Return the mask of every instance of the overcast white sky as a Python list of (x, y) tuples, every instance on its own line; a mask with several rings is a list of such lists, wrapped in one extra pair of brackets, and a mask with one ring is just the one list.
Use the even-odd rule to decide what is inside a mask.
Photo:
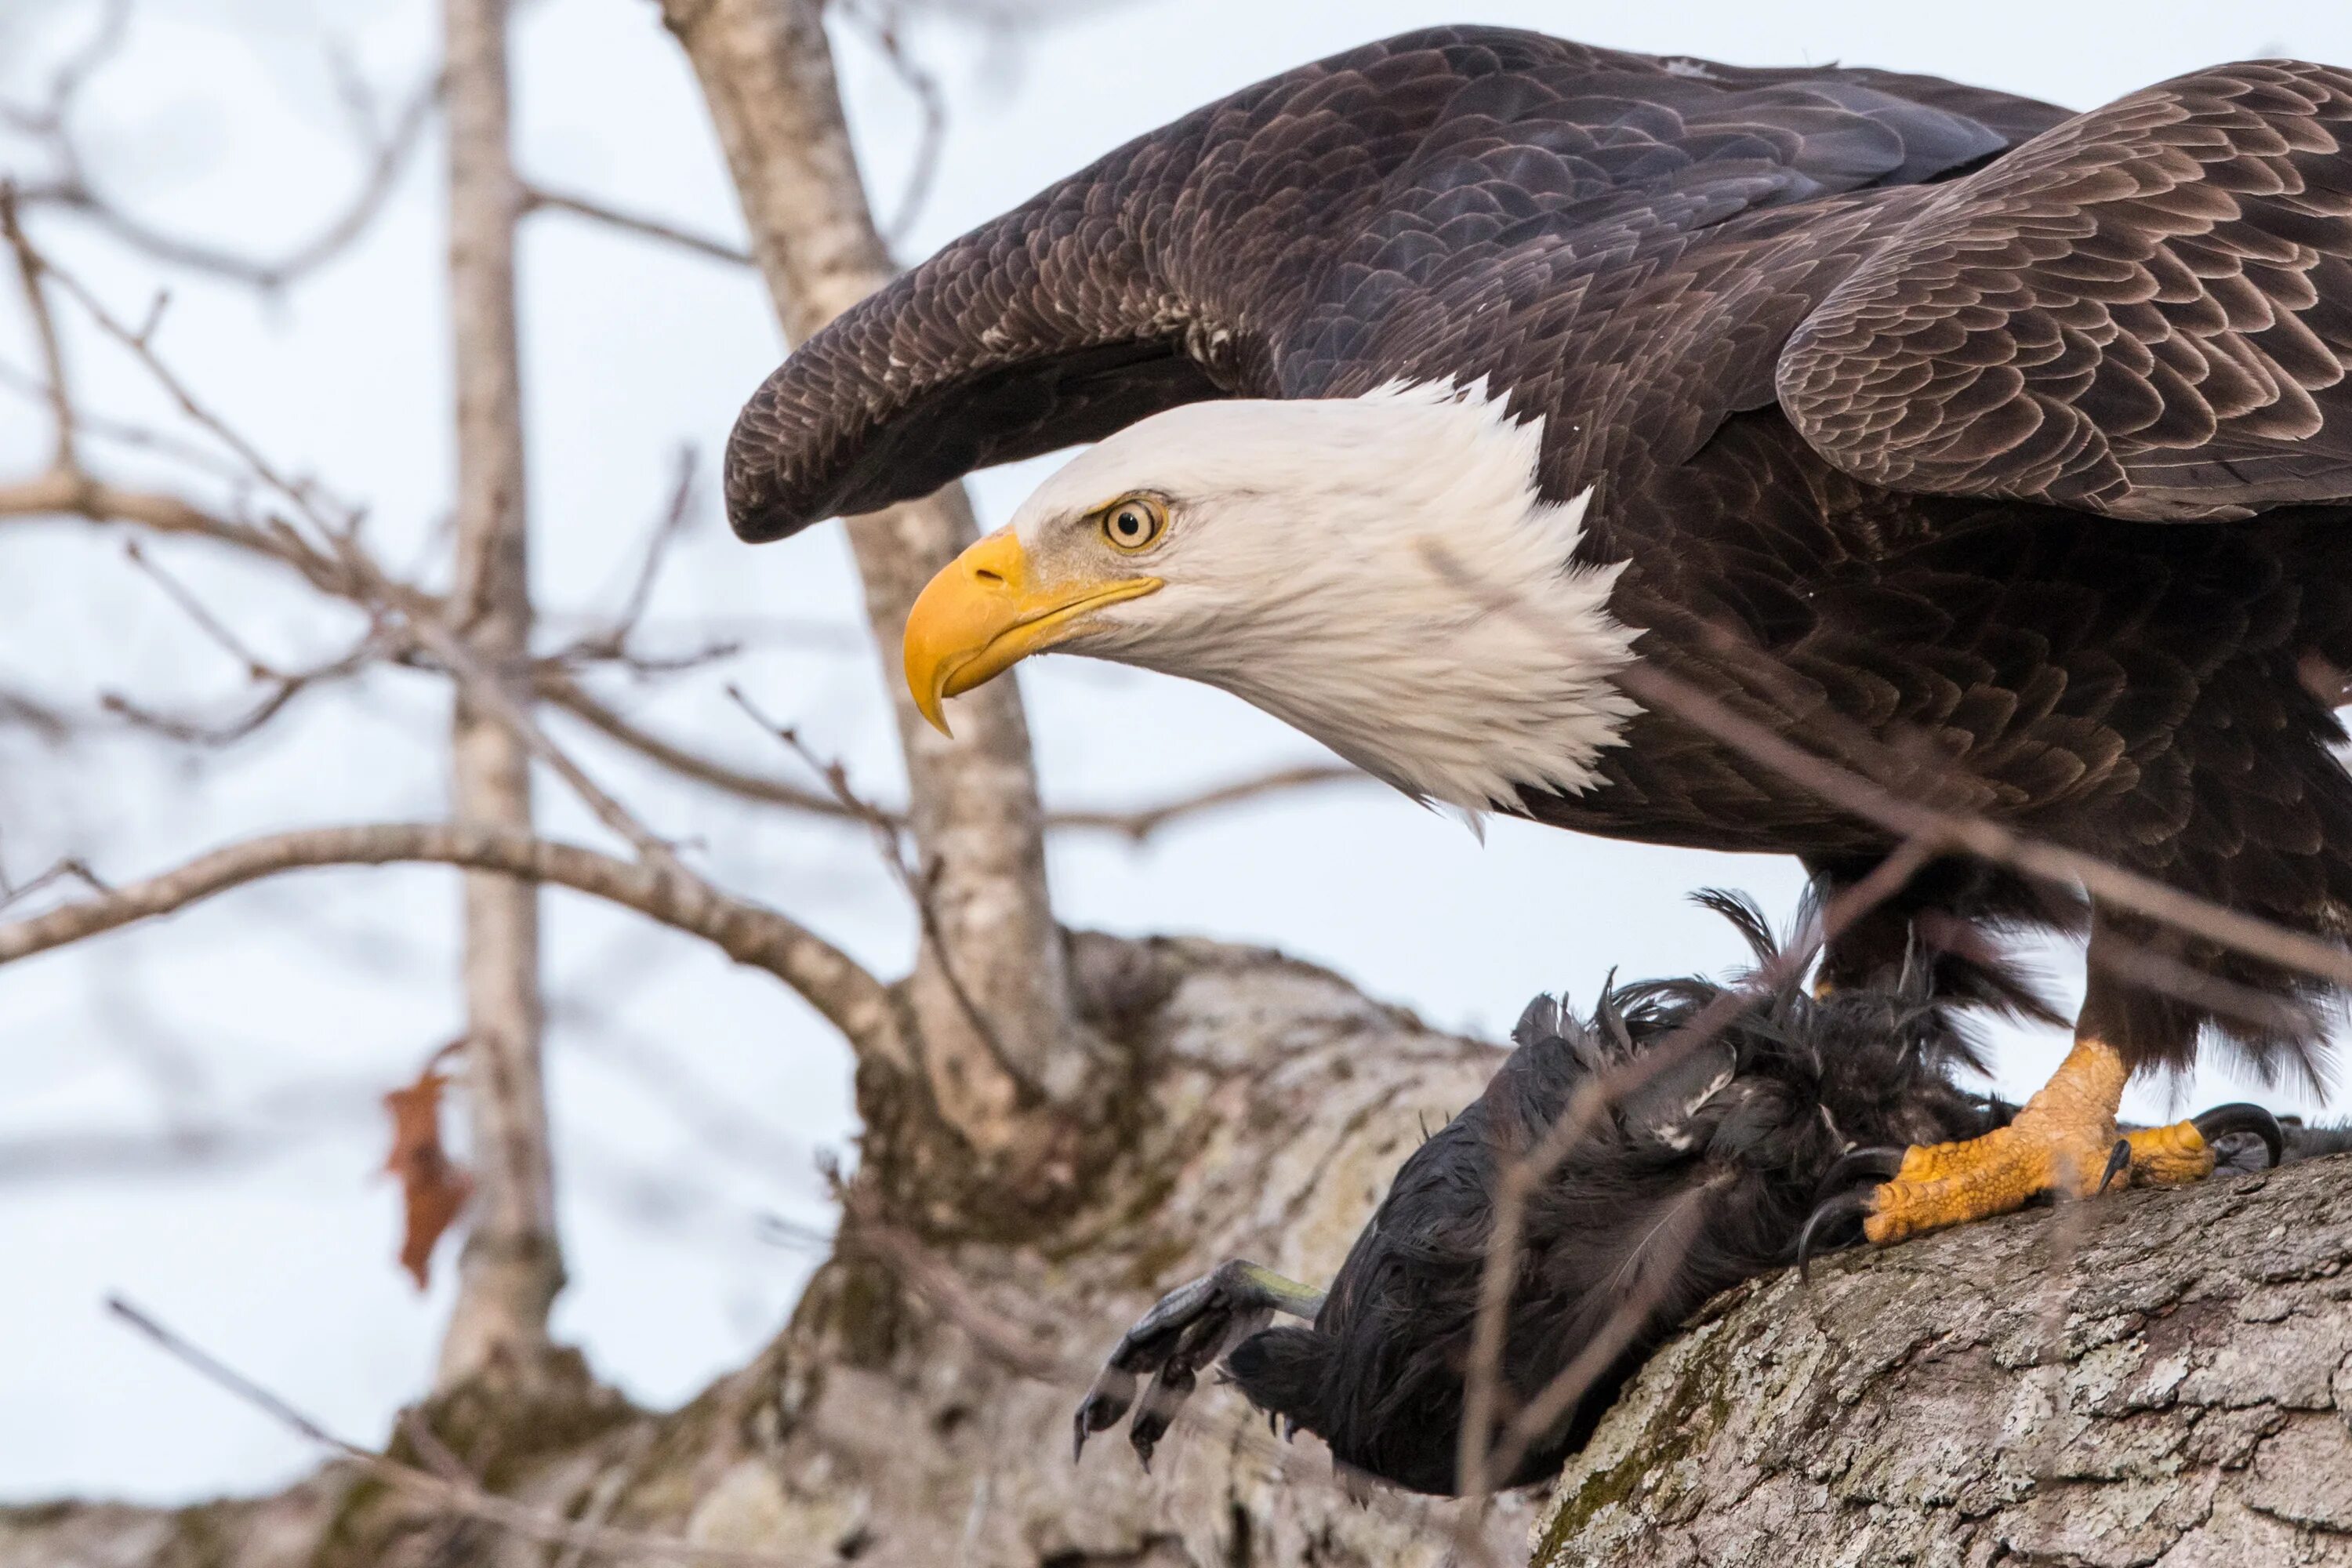
[[(455, 1031), (452, 879), (428, 871), (331, 873), (236, 894), (176, 921), (10, 969), (0, 980), (0, 1498), (82, 1491), (165, 1500), (278, 1483), (315, 1456), (104, 1321), (99, 1300), (119, 1289), (348, 1433), (372, 1442), (427, 1376), (447, 1286), (419, 1299), (391, 1264), (395, 1220), (373, 1099)], [(851, 1137), (845, 1053), (795, 1001), (693, 946), (559, 894), (550, 898), (551, 1058), (571, 1275), (556, 1327), (640, 1400), (676, 1403), (761, 1344), (787, 1313), (809, 1260), (752, 1238), (761, 1212), (824, 1220), (811, 1159)], [(2198, 65), (2263, 53), (2352, 61), (2352, 11), (2331, 0), (2112, 0), (1588, 5), (1501, 0), (1174, 0), (1097, 8), (1004, 50), (950, 25), (918, 27), (912, 44), (945, 83), (954, 126), (912, 256), (1129, 137), (1272, 71), (1407, 26), (1473, 18), (1749, 64), (1840, 60), (1937, 72), (2086, 106)], [(1798, 885), (1790, 865), (1609, 843), (1503, 823), (1486, 840), (1366, 785), (1270, 804), (1172, 832), (1145, 849), (1070, 838), (1051, 865), (1064, 919), (1127, 931), (1188, 931), (1283, 945), (1448, 1026), (1496, 1035), (1535, 991), (1734, 963), (1738, 944), (1685, 896), (1707, 883), (1748, 888), (1785, 913)], [(612, 605), (683, 441), (714, 457), (738, 405), (780, 353), (758, 288), (740, 271), (545, 216), (526, 238), (524, 308), (536, 582), (559, 610)], [(358, 173), (324, 60), (340, 47), (389, 103), (430, 68), (436, 8), (425, 0), (148, 0), (123, 56), (90, 86), (80, 131), (105, 188), (153, 224), (268, 253), (311, 233)], [(437, 144), (415, 162), (368, 242), (278, 302), (178, 276), (161, 349), (277, 458), (367, 503), (394, 559), (426, 558), (448, 487)], [(262, 743), (216, 757), (116, 742), (57, 753), (0, 731), (0, 864), (20, 876), (69, 852), (126, 879), (240, 834), (304, 823), (433, 814), (441, 801), (438, 688), (389, 676), (298, 710)], [(665, 626), (719, 617), (760, 639), (743, 666), (624, 696), (656, 724), (766, 764), (761, 741), (719, 695), (731, 675), (883, 794), (897, 766), (836, 530), (753, 552), (733, 542), (707, 496), (655, 608)], [(648, 0), (541, 0), (524, 8), (516, 47), (521, 163), (536, 177), (725, 234), (740, 228), (698, 98)], [(241, 672), (121, 560), (120, 540), (62, 525), (0, 530), (0, 682), (86, 709), (107, 689), (218, 713), (236, 706)], [(1220, 693), (1108, 666), (1053, 659), (1022, 670), (1050, 796), (1060, 803), (1138, 801), (1318, 753), (1308, 742)], [(904, 964), (912, 922), (860, 837), (748, 814), (589, 749), (599, 772), (725, 881), (806, 916), (884, 971)], [(291, 662), (331, 650), (352, 627), (267, 578), (190, 549), (168, 559), (267, 655)], [(44, 1149), (228, 1121), (266, 1131), (238, 1161), (151, 1174), (58, 1174)], [(886, 210), (908, 165), (919, 116), (883, 63), (854, 40), (841, 47), (854, 125)], [(26, 102), (100, 9), (94, 0), (0, 0), (0, 94)], [(60, 216), (36, 233), (127, 314), (165, 277)], [(160, 419), (136, 372), (80, 332), (73, 358), (90, 406)], [(0, 477), (37, 468), (46, 437), (36, 405), (0, 400)], [(2055, 1062), (2056, 1041), (2005, 1037), (2000, 1080), (2021, 1095)], [(1044, 468), (982, 476), (982, 514), (1000, 521)], [(0, 310), (0, 359), (30, 364), (22, 322)], [(0, 167), (38, 175), (26, 144), (0, 135)], [(592, 837), (594, 825), (544, 791), (557, 828)], [(2210, 1068), (2185, 1100), (2240, 1095)]]

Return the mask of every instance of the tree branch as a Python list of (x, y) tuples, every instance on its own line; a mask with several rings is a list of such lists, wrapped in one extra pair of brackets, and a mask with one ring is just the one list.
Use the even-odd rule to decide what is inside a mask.
[(533, 184), (526, 186), (523, 199), (526, 211), (551, 211), (568, 214), (633, 235), (674, 246), (711, 259), (744, 268), (754, 264), (751, 254), (740, 247), (665, 221), (618, 208), (592, 198)]
[(42, 360), (47, 395), (54, 424), (52, 468), (61, 472), (72, 470), (76, 458), (76, 418), (60, 342), (43, 282), (45, 266), (20, 228), (17, 214), (18, 196), (14, 186), (0, 180), (0, 235), (5, 235), (16, 264), (21, 289)]
[[(861, 816), (829, 795), (762, 773), (741, 768), (667, 740), (626, 718), (586, 689), (568, 670), (544, 665), (533, 675), (537, 696), (625, 747), (685, 778), (745, 800), (840, 820)], [(1074, 807), (1047, 812), (1043, 820), (1048, 830), (1108, 833), (1141, 845), (1167, 828), (1192, 818), (1269, 796), (1337, 784), (1361, 784), (1370, 781), (1360, 771), (1341, 763), (1307, 763), (1279, 769), (1153, 804), (1130, 808)], [(906, 825), (902, 807), (876, 808), (897, 826)]]
[(906, 1069), (910, 1064), (888, 990), (847, 955), (780, 911), (726, 894), (690, 874), (617, 858), (589, 848), (477, 825), (375, 824), (305, 829), (257, 837), (210, 852), (162, 874), (0, 926), (0, 965), (179, 910), (245, 884), (299, 869), (409, 863), (440, 864), (563, 887), (620, 905), (658, 922), (709, 942), (739, 963), (768, 973), (790, 986), (847, 1037), (854, 1048)]
[(67, 129), (61, 109), (42, 117), (51, 150), (64, 175), (26, 195), (39, 205), (77, 215), (131, 248), (164, 265), (210, 275), (273, 294), (338, 258), (361, 237), (382, 210), (430, 119), (441, 89), (437, 76), (412, 90), (387, 137), (367, 152), (369, 163), (357, 188), (340, 212), (310, 237), (274, 259), (258, 259), (234, 250), (165, 233), (137, 219), (97, 193)]

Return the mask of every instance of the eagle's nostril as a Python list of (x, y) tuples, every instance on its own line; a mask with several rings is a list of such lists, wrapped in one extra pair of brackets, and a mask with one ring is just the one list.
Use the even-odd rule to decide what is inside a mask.
[(1004, 585), (1004, 579), (1001, 574), (986, 568), (974, 568), (974, 578), (981, 584), (992, 587), (1001, 587)]

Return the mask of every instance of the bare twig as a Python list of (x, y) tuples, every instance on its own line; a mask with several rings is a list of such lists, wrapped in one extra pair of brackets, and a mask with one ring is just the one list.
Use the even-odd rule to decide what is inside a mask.
[(17, 211), (17, 195), (14, 186), (0, 180), (0, 229), (15, 256), (20, 285), (43, 363), (47, 394), (53, 422), (53, 469), (61, 472), (72, 470), (76, 460), (76, 416), (58, 335), (43, 281), (47, 268), (21, 229)]
[[(827, 792), (809, 789), (767, 773), (746, 770), (664, 739), (631, 721), (582, 686), (568, 670), (543, 665), (533, 672), (538, 697), (568, 712), (613, 741), (688, 779), (745, 800), (844, 820), (865, 821), (877, 812), (900, 828), (906, 826), (904, 808), (865, 804), (854, 811)], [(1135, 808), (1073, 807), (1047, 813), (1045, 823), (1050, 830), (1109, 833), (1140, 845), (1179, 823), (1269, 796), (1333, 785), (1368, 784), (1368, 776), (1343, 763), (1307, 763), (1284, 768)]]
[(10, 882), (4, 870), (0, 870), (0, 908), (4, 908), (65, 880), (78, 881), (95, 893), (104, 895), (112, 891), (79, 858), (66, 858), (58, 860), (23, 883)]
[(668, 222), (618, 208), (598, 200), (532, 183), (524, 192), (525, 209), (562, 212), (643, 237), (672, 245), (706, 258), (737, 266), (751, 266), (754, 260), (747, 248)]
[(840, 763), (819, 758), (791, 727), (779, 725), (765, 716), (740, 689), (730, 685), (727, 694), (751, 721), (769, 731), (822, 779), (845, 815), (868, 826), (881, 858), (916, 910), (927, 942), (934, 944), (942, 975), (963, 1016), (1001, 1071), (1018, 1081), (1018, 1076), (994, 1023), (984, 1014), (957, 973), (941, 932), (933, 898), (935, 873), (908, 865), (902, 841), (903, 827), (890, 815), (859, 797), (848, 784), (845, 769)]
[[(560, 668), (588, 659), (627, 661), (643, 672), (650, 663), (631, 658), (627, 645), (646, 613), (667, 553), (690, 517), (695, 495), (697, 456), (692, 446), (682, 446), (676, 456), (674, 479), (666, 508), (648, 537), (642, 556), (619, 609), (604, 624), (578, 637), (560, 651), (541, 662)], [(684, 662), (702, 662), (700, 657)]]
[(1654, 1250), (1638, 1258), (1640, 1275), (1633, 1290), (1619, 1299), (1609, 1318), (1577, 1353), (1512, 1418), (1488, 1462), (1489, 1474), (1506, 1477), (1514, 1473), (1529, 1448), (1580, 1402), (1596, 1379), (1618, 1360), (1662, 1302), (1704, 1226), (1707, 1202), (1729, 1181), (1728, 1173), (1720, 1173), (1678, 1197), (1655, 1231)]
[(1584, 1079), (1535, 1148), (1502, 1165), (1496, 1185), (1492, 1226), (1482, 1269), (1478, 1309), (1467, 1365), (1457, 1471), (1462, 1494), (1471, 1498), (1489, 1492), (1496, 1470), (1491, 1462), (1491, 1431), (1499, 1413), (1501, 1367), (1509, 1302), (1517, 1282), (1528, 1200), (1610, 1110), (1628, 1095), (1687, 1059), (1765, 996), (1799, 977), (1840, 934), (1901, 889), (1940, 851), (1933, 837), (1906, 840), (1869, 874), (1829, 900), (1809, 938), (1789, 943), (1740, 984), (1722, 989), (1683, 1026), (1643, 1053)]
[(90, 181), (60, 109), (44, 117), (41, 128), (64, 176), (41, 188), (39, 204), (79, 216), (134, 249), (163, 264), (211, 275), (271, 293), (278, 292), (341, 255), (362, 235), (384, 205), (429, 121), (441, 88), (437, 76), (419, 84), (407, 97), (389, 133), (367, 153), (368, 165), (351, 198), (315, 235), (276, 258), (263, 260), (230, 249), (165, 233), (137, 219), (101, 195)]
[(1935, 808), (1906, 799), (1851, 770), (1820, 758), (1676, 677), (1637, 664), (1617, 673), (1615, 682), (1639, 699), (1683, 720), (1836, 807), (1904, 839), (1924, 836), (1940, 840), (1947, 848), (2013, 869), (2035, 879), (2085, 890), (2094, 900), (2221, 946), (2352, 987), (2352, 954), (2326, 941), (2209, 901), (2106, 861), (2029, 837), (1982, 816)]
[(842, 1222), (833, 1239), (836, 1248), (862, 1254), (881, 1264), (1001, 1364), (1020, 1375), (1043, 1382), (1084, 1387), (1094, 1369), (1051, 1348), (1060, 1337), (1052, 1325), (1041, 1322), (1016, 1324), (983, 1302), (955, 1267), (908, 1232), (885, 1218), (872, 1197), (829, 1169), (826, 1173), (842, 1212)]
[(1116, 834), (1139, 845), (1164, 829), (1181, 821), (1265, 797), (1336, 784), (1361, 785), (1370, 784), (1370, 776), (1351, 766), (1339, 763), (1306, 763), (1277, 769), (1149, 805), (1130, 809), (1074, 808), (1047, 812), (1046, 826), (1060, 830), (1092, 830)]
[(444, 1511), (487, 1523), (526, 1540), (621, 1558), (707, 1563), (752, 1568), (810, 1568), (814, 1558), (700, 1542), (572, 1521), (487, 1490), (459, 1467), (454, 1474), (436, 1474), (364, 1448), (337, 1435), (292, 1404), (209, 1353), (120, 1296), (110, 1296), (106, 1307), (115, 1318), (201, 1376), (300, 1436)]
[(904, 41), (899, 6), (886, 3), (879, 9), (835, 0), (836, 12), (861, 26), (897, 77), (916, 100), (923, 121), (915, 155), (893, 216), (881, 226), (884, 244), (895, 249), (911, 234), (935, 182), (947, 127), (945, 95), (935, 74), (915, 58)]

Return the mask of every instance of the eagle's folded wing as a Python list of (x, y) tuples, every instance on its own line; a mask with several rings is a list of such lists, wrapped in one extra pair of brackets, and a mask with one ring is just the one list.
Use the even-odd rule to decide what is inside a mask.
[[(825, 517), (920, 495), (976, 468), (1097, 438), (1159, 410), (1205, 397), (1333, 395), (1420, 372), (1412, 348), (1450, 320), (1441, 301), (1511, 277), (1514, 257), (1535, 260), (1524, 281), (1542, 294), (1566, 256), (1635, 264), (1639, 247), (1747, 215), (1864, 188), (1920, 183), (1973, 166), (2064, 117), (2047, 104), (1925, 78), (1830, 68), (1760, 71), (1602, 50), (1521, 32), (1457, 26), (1401, 36), (1271, 79), (1139, 139), (949, 246), (803, 345), (751, 397), (730, 442), (725, 474), (730, 521), (745, 538), (774, 539)], [(1497, 379), (1538, 383), (1568, 344), (1538, 331), (1485, 347), (1508, 359)], [(1430, 329), (1399, 337), (1389, 329), (1406, 317)]]
[(2174, 79), (2067, 122), (1932, 195), (1823, 300), (1789, 342), (1778, 367), (1779, 400), (1801, 432), (1831, 461), (1861, 479), (1899, 489), (2022, 498), (2140, 520), (2231, 519), (2273, 505), (2352, 498), (2352, 71), (2273, 60), (2228, 66)]

